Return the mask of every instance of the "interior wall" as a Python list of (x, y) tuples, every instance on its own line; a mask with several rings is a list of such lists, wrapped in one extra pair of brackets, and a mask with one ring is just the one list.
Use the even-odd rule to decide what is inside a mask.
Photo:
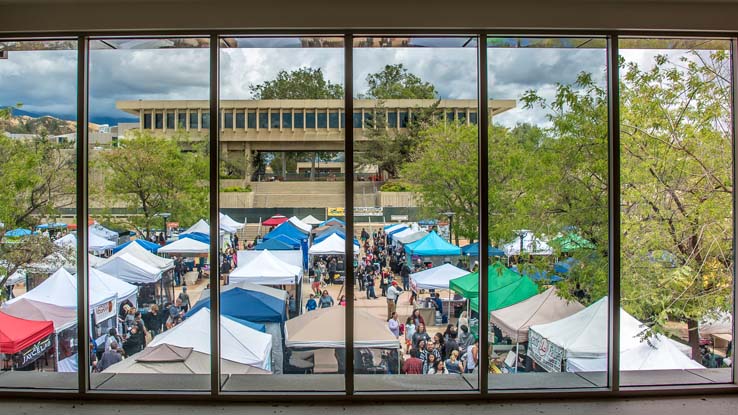
[(734, 31), (738, 29), (738, 0), (718, 0), (549, 0), (471, 0), (463, 2), (444, 0), (369, 0), (363, 1), (341, 0), (272, 0), (250, 1), (217, 0), (179, 1), (104, 0), (75, 2), (70, 0), (0, 0), (0, 33), (25, 32), (148, 30), (267, 29), (426, 28), (464, 29), (511, 28), (522, 29), (581, 29)]

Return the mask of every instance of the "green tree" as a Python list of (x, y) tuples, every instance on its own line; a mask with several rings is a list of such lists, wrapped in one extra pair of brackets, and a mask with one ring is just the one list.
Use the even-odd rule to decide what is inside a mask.
[(365, 130), (366, 140), (356, 141), (356, 159), (358, 164), (362, 166), (377, 166), (378, 170), (387, 172), (391, 178), (397, 178), (400, 174), (403, 165), (409, 161), (418, 144), (421, 131), (433, 124), (437, 115), (437, 102), (430, 106), (419, 106), (412, 109), (412, 117), (408, 120), (407, 128), (398, 131), (394, 126), (389, 129), (385, 112), (385, 100), (394, 99), (438, 99), (438, 93), (432, 84), (411, 73), (401, 64), (386, 65), (382, 71), (368, 75), (366, 79), (368, 86), (367, 94), (360, 94), (360, 98), (377, 100), (372, 119)]
[[(169, 137), (165, 136), (156, 136), (147, 131), (135, 131), (132, 136), (121, 139), (119, 147), (101, 152), (94, 165), (104, 174), (104, 190), (101, 196), (109, 200), (121, 200), (128, 210), (136, 212), (128, 217), (127, 224), (149, 235), (151, 228), (162, 226), (162, 219), (156, 215), (165, 212), (171, 213), (174, 220), (184, 224), (191, 224), (208, 214), (208, 159), (207, 152), (202, 142), (188, 140), (186, 136)], [(190, 151), (182, 151), (185, 147)]]
[[(322, 69), (304, 67), (288, 72), (283, 70), (279, 72), (274, 80), (266, 81), (260, 84), (249, 86), (254, 99), (273, 99), (277, 100), (300, 99), (342, 99), (344, 95), (343, 85), (333, 83), (325, 79)], [(335, 157), (338, 152), (312, 152), (308, 153), (290, 152), (275, 156), (279, 164), (271, 166), (275, 172), (279, 171), (286, 176), (282, 168), (294, 164), (298, 161), (311, 161), (311, 168), (310, 181), (315, 179), (315, 164), (317, 159), (329, 159)], [(287, 155), (282, 164), (282, 155)]]

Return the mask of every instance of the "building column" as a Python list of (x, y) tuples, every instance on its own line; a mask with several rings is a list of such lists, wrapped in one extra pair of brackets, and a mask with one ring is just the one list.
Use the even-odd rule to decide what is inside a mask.
[(186, 109), (185, 112), (186, 113), (185, 128), (186, 131), (189, 131), (191, 127), (190, 122), (190, 109)]
[(175, 109), (174, 114), (174, 129), (176, 132), (179, 128), (178, 122), (179, 120), (179, 110), (177, 109)]
[(144, 117), (145, 111), (142, 109), (140, 109), (139, 112), (139, 131), (143, 131), (144, 129)]
[(198, 132), (200, 132), (202, 128), (202, 109), (198, 109), (197, 129)]

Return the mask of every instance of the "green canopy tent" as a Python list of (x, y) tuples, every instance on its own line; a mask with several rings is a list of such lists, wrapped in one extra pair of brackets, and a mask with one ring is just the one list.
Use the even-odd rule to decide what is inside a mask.
[(561, 252), (566, 253), (581, 249), (595, 249), (595, 245), (591, 242), (586, 239), (575, 233), (568, 233), (568, 234), (555, 238), (552, 242), (553, 245), (560, 247)]
[[(488, 286), (489, 312), (512, 305), (527, 299), (538, 294), (538, 287), (536, 283), (528, 277), (519, 274), (507, 268), (499, 262), (489, 266), (488, 271)], [(467, 298), (471, 299), (471, 308), (478, 312), (479, 278), (478, 273), (472, 273), (461, 277), (451, 280), (449, 285), (451, 290)]]

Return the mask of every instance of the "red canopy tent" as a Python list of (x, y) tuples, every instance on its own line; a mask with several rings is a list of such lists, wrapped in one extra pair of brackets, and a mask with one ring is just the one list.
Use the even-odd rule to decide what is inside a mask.
[(53, 321), (41, 321), (27, 320), (11, 316), (7, 314), (0, 312), (0, 353), (7, 354), (14, 354), (24, 350), (54, 333)]
[(277, 226), (289, 220), (288, 218), (280, 214), (276, 214), (263, 222), (263, 225), (268, 226)]
[[(68, 225), (67, 229), (71, 231), (72, 230), (77, 230), (77, 224), (71, 224), (69, 225)], [(94, 224), (96, 220), (92, 219), (88, 219), (88, 226), (90, 226)]]

